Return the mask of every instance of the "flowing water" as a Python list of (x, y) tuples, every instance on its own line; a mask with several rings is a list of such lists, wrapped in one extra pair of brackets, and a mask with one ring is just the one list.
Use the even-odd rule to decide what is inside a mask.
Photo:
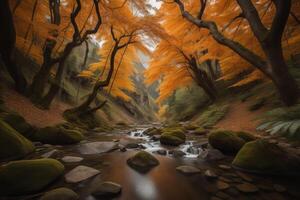
[[(122, 194), (115, 199), (126, 200), (183, 200), (187, 199), (190, 200), (209, 199), (209, 195), (201, 185), (205, 185), (209, 184), (206, 179), (199, 175), (187, 176), (180, 173), (176, 170), (176, 167), (182, 165), (194, 165), (195, 163), (199, 164), (199, 160), (197, 158), (202, 151), (202, 148), (195, 146), (197, 141), (188, 141), (184, 144), (177, 147), (170, 148), (170, 147), (160, 145), (160, 142), (152, 140), (151, 137), (143, 133), (145, 129), (137, 129), (124, 135), (121, 139), (130, 139), (137, 140), (144, 151), (154, 153), (155, 157), (159, 160), (160, 164), (156, 167), (146, 173), (140, 173), (129, 167), (126, 162), (128, 158), (134, 155), (137, 151), (136, 149), (132, 149), (125, 152), (116, 151), (100, 156), (99, 159), (110, 163), (109, 165), (102, 168), (102, 173), (86, 185), (82, 185), (81, 192), (83, 198), (87, 200), (97, 200), (93, 197), (88, 195), (92, 186), (104, 181), (112, 181), (122, 185)], [(175, 159), (172, 156), (170, 152), (175, 149), (186, 153), (183, 157)], [(165, 150), (167, 153), (166, 157), (155, 153), (159, 150)]]
[[(145, 148), (144, 150), (151, 153), (155, 153), (159, 150), (165, 150), (170, 157), (171, 154), (170, 147), (165, 146), (161, 145), (159, 141), (154, 141), (151, 136), (144, 134), (145, 129), (140, 129), (133, 131), (129, 132), (129, 138), (137, 139), (142, 140), (141, 145)], [(189, 158), (197, 158), (203, 151), (201, 147), (197, 144), (197, 141), (193, 140), (188, 140), (183, 144), (178, 147), (174, 148), (172, 148), (173, 150), (176, 149), (176, 150), (184, 152), (184, 157)]]

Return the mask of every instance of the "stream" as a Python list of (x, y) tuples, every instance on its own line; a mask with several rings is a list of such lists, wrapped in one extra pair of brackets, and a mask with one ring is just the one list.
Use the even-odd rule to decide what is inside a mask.
[[(159, 151), (160, 150), (166, 151), (166, 155), (170, 156), (172, 154), (170, 149), (171, 148), (166, 146), (162, 146), (159, 141), (154, 141), (151, 136), (144, 134), (145, 129), (140, 129), (133, 131), (129, 132), (129, 138), (141, 140), (140, 146), (141, 145), (145, 148), (144, 150), (151, 153), (155, 153)], [(190, 158), (197, 158), (203, 151), (201, 147), (199, 146), (195, 140), (188, 140), (183, 144), (178, 147), (174, 148), (171, 149), (175, 149), (184, 153), (183, 157)]]
[[(206, 136), (197, 136), (187, 133), (187, 139), (185, 143), (177, 147), (164, 146), (156, 139), (143, 133), (149, 126), (141, 126), (124, 129), (117, 129), (109, 133), (103, 132), (92, 132), (88, 135), (87, 139), (79, 144), (66, 146), (52, 145), (43, 145), (37, 146), (37, 152), (28, 159), (45, 157), (52, 158), (62, 161), (66, 169), (65, 175), (77, 167), (82, 165), (99, 170), (100, 173), (92, 177), (77, 183), (67, 183), (65, 178), (63, 177), (50, 186), (45, 191), (60, 187), (67, 187), (73, 189), (76, 193), (80, 195), (80, 200), (96, 200), (91, 194), (93, 188), (104, 181), (110, 181), (122, 185), (122, 193), (116, 197), (107, 199), (124, 200), (207, 200), (215, 198), (218, 199), (254, 199), (271, 200), (299, 199), (300, 195), (300, 181), (296, 179), (261, 176), (251, 174), (243, 175), (238, 171), (230, 167), (233, 157), (221, 155), (216, 150), (208, 148)], [(152, 153), (159, 160), (160, 164), (144, 174), (138, 172), (127, 165), (127, 159), (134, 155), (142, 150)], [(197, 167), (200, 171), (200, 173), (190, 175), (179, 172), (176, 168), (183, 165)], [(256, 192), (244, 193), (237, 190), (236, 185), (250, 183), (258, 188)], [(78, 162), (63, 162), (64, 156), (74, 156), (83, 159)], [(213, 180), (204, 175), (207, 170), (213, 171), (218, 175)], [(273, 189), (275, 184), (284, 186), (285, 190), (280, 192)], [(12, 200), (36, 199), (34, 198), (12, 198)], [(175, 152), (181, 152), (180, 156), (174, 156)]]

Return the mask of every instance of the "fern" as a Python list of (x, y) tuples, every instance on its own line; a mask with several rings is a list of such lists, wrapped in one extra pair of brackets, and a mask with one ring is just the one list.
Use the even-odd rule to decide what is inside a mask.
[(300, 139), (300, 106), (299, 104), (290, 108), (279, 108), (269, 111), (265, 116), (265, 120), (258, 128), (257, 126), (257, 130), (261, 131), (264, 130), (272, 135), (276, 135), (274, 134), (280, 135), (291, 138)]

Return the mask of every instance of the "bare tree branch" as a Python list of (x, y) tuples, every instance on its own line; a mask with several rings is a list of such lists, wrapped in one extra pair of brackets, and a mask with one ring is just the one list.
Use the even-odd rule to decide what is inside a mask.
[(296, 22), (300, 25), (300, 19), (294, 14), (296, 13), (290, 12), (290, 14)]
[(285, 1), (279, 0), (272, 0), (276, 8), (276, 10), (275, 17), (274, 17), (270, 31), (270, 33), (271, 37), (275, 37), (276, 39), (281, 41), (282, 36), (285, 28), (286, 22), (287, 22), (291, 7), (291, 0), (283, 0)]
[(207, 0), (199, 0), (200, 2), (200, 6), (201, 4), (200, 10), (198, 15), (198, 19), (202, 19), (202, 17), (205, 11), (207, 3)]
[(268, 32), (268, 29), (264, 26), (256, 9), (251, 0), (237, 0), (238, 3), (243, 12), (244, 15), (247, 20), (248, 21), (251, 28), (256, 37), (261, 41), (264, 41), (267, 36)]
[(186, 11), (185, 12), (184, 4), (179, 0), (174, 0), (175, 3), (179, 6), (182, 16), (192, 23), (201, 28), (203, 28), (208, 29), (215, 40), (219, 43), (230, 48), (234, 51), (239, 55), (250, 63), (256, 66), (268, 76), (270, 76), (270, 72), (267, 68), (266, 61), (261, 57), (242, 45), (241, 44), (226, 37), (219, 31), (217, 26), (215, 22), (211, 21), (199, 20), (201, 19), (196, 18)]

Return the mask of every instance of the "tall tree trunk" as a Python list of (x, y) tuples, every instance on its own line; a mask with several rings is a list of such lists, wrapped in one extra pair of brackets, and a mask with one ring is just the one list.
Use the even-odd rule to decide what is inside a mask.
[(273, 41), (269, 41), (271, 42), (267, 42), (264, 44), (264, 51), (267, 56), (268, 62), (270, 66), (272, 69), (272, 81), (273, 81), (276, 88), (277, 89), (281, 99), (287, 106), (290, 106), (296, 103), (299, 95), (299, 92), (298, 87), (296, 82), (291, 75), (288, 70), (288, 67), (284, 59), (282, 51), (282, 47), (280, 42), (273, 43)]
[(47, 94), (43, 97), (39, 103), (43, 108), (48, 109), (50, 106), (55, 97), (59, 91), (61, 87), (61, 81), (62, 83), (65, 67), (65, 63), (68, 57), (72, 51), (74, 45), (70, 44), (65, 48), (64, 54), (60, 61), (59, 62), (57, 71), (55, 76), (54, 83), (52, 83), (50, 88)]
[(16, 65), (15, 60), (13, 53), (14, 54), (16, 39), (16, 33), (13, 20), (12, 14), (10, 9), (8, 0), (4, 0), (0, 1), (0, 23), (3, 28), (0, 32), (0, 53), (3, 61), (9, 73), (15, 82), (15, 86), (17, 91), (23, 93), (25, 92), (27, 86), (27, 82), (20, 68)]
[(52, 60), (51, 55), (56, 43), (56, 41), (52, 40), (47, 40), (45, 45), (44, 54), (44, 60), (42, 65), (40, 69), (36, 75), (34, 76), (32, 84), (30, 86), (29, 91), (29, 95), (32, 101), (36, 103), (41, 99), (44, 93), (45, 88), (48, 82), (50, 77), (50, 73), (53, 65), (55, 64)]
[(217, 98), (217, 91), (214, 85), (214, 84), (211, 79), (209, 79), (207, 75), (203, 74), (203, 72), (201, 73), (199, 73), (195, 76), (197, 84), (201, 87), (213, 103)]
[[(43, 63), (40, 69), (36, 75), (34, 76), (33, 81), (30, 87), (29, 91), (29, 95), (32, 101), (36, 103), (40, 101), (44, 93), (44, 91), (49, 80), (52, 67), (57, 63), (53, 58), (52, 60), (52, 54), (56, 44), (56, 41), (52, 39), (47, 39), (43, 50)], [(60, 25), (61, 21), (60, 12), (60, 0), (49, 0), (49, 6), (51, 17), (51, 23), (56, 25)], [(55, 38), (58, 35), (55, 31), (52, 33)]]
[(199, 87), (201, 87), (213, 103), (216, 100), (217, 96), (217, 90), (214, 84), (213, 79), (208, 76), (206, 72), (198, 67), (197, 60), (193, 57), (189, 60), (190, 68), (193, 72), (194, 75), (194, 79)]

